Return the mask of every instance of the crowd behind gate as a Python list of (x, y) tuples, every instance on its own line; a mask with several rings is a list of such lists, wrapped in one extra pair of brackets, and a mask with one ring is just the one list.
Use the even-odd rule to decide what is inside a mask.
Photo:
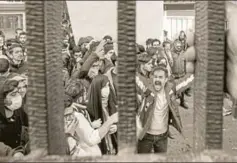
[[(113, 155), (117, 154), (117, 125), (118, 121), (117, 102), (117, 59), (118, 55), (116, 43), (111, 36), (107, 35), (99, 40), (95, 40), (92, 36), (82, 37), (76, 43), (73, 36), (69, 29), (71, 23), (67, 20), (62, 21), (63, 37), (63, 44), (62, 51), (60, 55), (63, 62), (63, 82), (65, 90), (65, 109), (64, 113), (65, 131), (68, 147), (66, 151), (68, 155), (77, 156), (90, 156)], [(179, 108), (188, 109), (189, 107), (185, 97), (192, 95), (192, 85), (195, 64), (196, 60), (193, 53), (194, 49), (193, 41), (192, 35), (186, 35), (184, 31), (180, 31), (179, 35), (175, 40), (171, 40), (165, 37), (163, 41), (155, 38), (148, 38), (146, 41), (146, 46), (136, 44), (137, 62), (136, 84), (137, 88), (137, 129), (138, 153), (163, 152), (167, 152), (167, 140), (173, 136), (169, 131), (169, 125), (173, 125), (182, 135), (182, 125), (179, 113)], [(0, 142), (0, 156), (9, 156), (20, 157), (29, 153), (28, 120), (26, 102), (27, 98), (26, 95), (28, 83), (27, 80), (28, 73), (27, 64), (26, 32), (21, 29), (16, 29), (16, 37), (11, 39), (5, 39), (4, 31), (0, 31)]]

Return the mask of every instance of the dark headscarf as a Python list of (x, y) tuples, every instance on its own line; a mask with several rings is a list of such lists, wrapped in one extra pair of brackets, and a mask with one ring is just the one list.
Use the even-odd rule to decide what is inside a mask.
[(102, 99), (101, 90), (109, 81), (107, 76), (103, 75), (97, 75), (92, 81), (90, 88), (88, 102), (87, 109), (91, 117), (91, 121), (96, 120), (103, 117), (102, 110)]

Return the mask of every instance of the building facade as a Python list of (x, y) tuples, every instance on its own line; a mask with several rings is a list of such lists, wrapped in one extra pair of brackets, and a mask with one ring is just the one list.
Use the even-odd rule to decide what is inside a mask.
[(7, 39), (10, 38), (14, 38), (15, 36), (15, 31), (17, 28), (21, 28), (25, 31), (26, 30), (25, 21), (25, 7), (24, 2), (20, 1), (0, 1), (0, 30), (3, 31)]
[(195, 11), (194, 7), (195, 1), (164, 1), (164, 31), (165, 29), (168, 33), (168, 38), (173, 40), (173, 39), (177, 38), (178, 35), (181, 30), (185, 31), (186, 32), (191, 29), (192, 30), (194, 31), (195, 29)]

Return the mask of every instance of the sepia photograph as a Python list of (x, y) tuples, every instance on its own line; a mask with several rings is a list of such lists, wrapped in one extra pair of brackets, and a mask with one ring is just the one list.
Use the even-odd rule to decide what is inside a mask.
[(237, 35), (235, 27), (237, 27), (237, 1), (201, 1), (195, 0), (171, 1), (167, 0), (159, 1), (78, 1), (41, 1), (1, 0), (0, 5), (0, 162), (31, 162), (70, 162), (74, 161), (83, 162), (170, 162), (213, 162), (217, 161), (230, 162), (237, 161), (237, 132), (236, 128), (237, 116)]

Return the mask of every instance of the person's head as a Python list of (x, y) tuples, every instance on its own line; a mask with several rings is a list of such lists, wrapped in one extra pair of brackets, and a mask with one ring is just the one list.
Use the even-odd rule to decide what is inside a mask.
[(0, 58), (0, 76), (5, 76), (6, 77), (9, 73), (10, 69), (10, 65), (9, 61), (5, 58)]
[(17, 28), (15, 31), (16, 37), (19, 37), (21, 35), (19, 34), (23, 32), (23, 29), (21, 28)]
[(27, 83), (27, 77), (28, 76), (17, 74), (15, 75), (8, 80), (14, 80), (18, 82), (18, 89), (21, 96), (23, 98), (26, 96), (27, 90), (28, 81)]
[(182, 31), (184, 30), (180, 31), (179, 38), (179, 40), (185, 40), (186, 39), (186, 35), (184, 31)]
[(145, 51), (145, 49), (143, 45), (137, 44), (139, 45), (137, 45), (140, 53), (146, 52)]
[(74, 55), (74, 57), (77, 62), (81, 60), (83, 56), (79, 47), (77, 46), (73, 49)]
[(113, 44), (112, 43), (108, 43), (104, 45), (104, 52), (105, 56), (108, 56), (106, 57), (111, 58), (111, 56), (115, 53)]
[(113, 40), (111, 36), (107, 35), (102, 38), (108, 43), (112, 43), (112, 39)]
[(92, 40), (93, 40), (93, 37), (89, 36), (85, 37), (81, 37), (79, 40), (78, 45), (80, 47), (83, 54), (88, 50), (87, 47), (88, 43)]
[(147, 54), (149, 55), (154, 59), (156, 59), (158, 56), (158, 48), (152, 47), (151, 47), (147, 49)]
[(181, 52), (182, 50), (182, 44), (180, 40), (178, 39), (177, 39), (173, 42), (173, 46), (174, 48), (177, 52)]
[(165, 41), (164, 43), (163, 41), (163, 46), (164, 50), (171, 50), (171, 43), (167, 41)]
[(70, 79), (66, 85), (65, 88), (65, 94), (69, 95), (72, 99), (72, 101), (78, 103), (82, 103), (83, 101), (83, 99), (82, 99), (84, 95), (85, 92), (83, 84), (80, 79)]
[(9, 47), (8, 52), (9, 50), (9, 57), (13, 62), (15, 64), (19, 64), (24, 60), (24, 56), (22, 46), (19, 44), (13, 44)]
[(161, 43), (161, 41), (157, 39), (154, 39), (152, 42), (152, 46), (157, 48), (160, 47)]
[(88, 72), (88, 76), (91, 80), (92, 79), (99, 74), (99, 70), (101, 66), (101, 61), (97, 61), (93, 63)]
[(4, 82), (2, 93), (3, 93), (4, 104), (6, 108), (5, 112), (7, 117), (9, 118), (10, 117), (13, 115), (13, 111), (18, 109), (22, 107), (22, 98), (19, 92), (18, 86), (19, 82), (14, 80), (6, 80), (5, 84)]
[(146, 41), (146, 47), (148, 48), (152, 47), (152, 43), (153, 39), (152, 38), (148, 38)]
[(0, 31), (0, 47), (2, 47), (5, 43), (5, 37), (4, 33)]
[(19, 41), (21, 44), (25, 44), (27, 39), (27, 37), (26, 32), (21, 32), (19, 35)]
[(140, 70), (147, 73), (151, 72), (153, 67), (152, 60), (152, 56), (149, 55), (145, 52), (138, 55), (138, 61), (140, 66)]
[(158, 66), (154, 68), (152, 72), (152, 76), (153, 86), (155, 90), (155, 91), (159, 92), (164, 89), (166, 82), (167, 84), (168, 78), (168, 70), (163, 66)]
[(65, 19), (61, 22), (63, 23), (61, 24), (63, 29), (65, 29), (69, 27), (69, 21)]

